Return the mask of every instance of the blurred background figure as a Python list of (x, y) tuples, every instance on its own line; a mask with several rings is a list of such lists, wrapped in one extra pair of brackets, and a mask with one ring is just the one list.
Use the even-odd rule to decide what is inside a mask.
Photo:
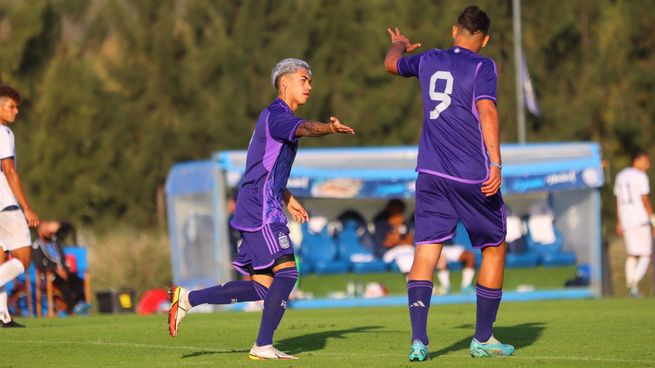
[(377, 247), (381, 250), (383, 261), (387, 263), (395, 262), (402, 273), (406, 276), (409, 272), (414, 258), (414, 246), (413, 221), (406, 221), (405, 214), (406, 205), (401, 199), (392, 199), (387, 204), (383, 211), (374, 217), (375, 233), (375, 240)]
[(448, 262), (461, 262), (463, 267), (460, 293), (473, 294), (476, 290), (471, 286), (475, 273), (475, 268), (476, 262), (475, 255), (464, 247), (460, 245), (448, 244), (444, 244), (441, 255), (437, 264), (438, 273), (437, 275), (440, 285), (434, 290), (437, 295), (443, 295), (451, 293), (450, 277), (450, 273), (448, 269)]
[(645, 275), (649, 267), (652, 250), (652, 237), (655, 233), (655, 217), (648, 196), (650, 192), (648, 177), (646, 173), (650, 167), (650, 161), (646, 151), (639, 151), (632, 155), (632, 165), (620, 171), (615, 180), (614, 194), (617, 199), (617, 234), (624, 237), (627, 255), (625, 266), (626, 284), (632, 297), (641, 297), (638, 284)]
[(58, 292), (60, 299), (55, 301), (55, 305), (64, 310), (67, 314), (71, 315), (75, 313), (83, 313), (88, 310), (89, 306), (85, 301), (84, 281), (71, 268), (72, 265), (68, 264), (66, 256), (63, 249), (66, 239), (71, 239), (71, 244), (76, 244), (76, 232), (74, 227), (69, 223), (65, 221), (42, 221), (37, 229), (37, 238), (33, 244), (33, 261), (39, 273), (43, 273), (50, 272), (54, 277), (53, 284)]

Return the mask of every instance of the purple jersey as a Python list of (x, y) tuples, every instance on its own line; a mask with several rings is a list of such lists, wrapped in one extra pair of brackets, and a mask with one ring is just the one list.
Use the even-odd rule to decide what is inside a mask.
[(419, 144), (417, 171), (467, 183), (480, 183), (487, 180), (489, 161), (482, 134), (476, 102), (482, 99), (496, 101), (496, 88), (497, 76), (495, 63), (491, 59), (460, 47), (454, 47), (447, 50), (434, 49), (411, 56), (402, 57), (397, 63), (398, 74), (405, 77), (419, 77), (424, 107), (424, 122)]
[(299, 125), (304, 119), (295, 117), (288, 105), (278, 98), (263, 110), (259, 117), (248, 149), (246, 167), (236, 205), (234, 216), (230, 223), (236, 229), (251, 232), (260, 230), (264, 226), (270, 224), (286, 224), (287, 220), (282, 204), (287, 182), (298, 147), (298, 139), (294, 136)]

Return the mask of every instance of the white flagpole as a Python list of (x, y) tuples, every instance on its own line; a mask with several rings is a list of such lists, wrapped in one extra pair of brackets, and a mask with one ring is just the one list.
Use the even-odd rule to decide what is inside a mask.
[(514, 44), (515, 65), (516, 93), (516, 110), (518, 134), (518, 142), (522, 144), (526, 143), (526, 129), (523, 87), (522, 84), (521, 76), (523, 72), (523, 64), (521, 60), (522, 54), (522, 46), (521, 15), (520, 0), (512, 0), (513, 10), (512, 12), (513, 16)]

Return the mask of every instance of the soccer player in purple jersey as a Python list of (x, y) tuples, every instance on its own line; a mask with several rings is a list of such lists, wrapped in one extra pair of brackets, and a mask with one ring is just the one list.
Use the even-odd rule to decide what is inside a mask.
[(234, 281), (201, 290), (188, 291), (180, 287), (173, 288), (171, 295), (171, 307), (169, 313), (169, 331), (172, 337), (177, 335), (180, 322), (192, 307), (202, 304), (226, 304), (249, 301), (264, 300), (264, 307), (258, 337), (249, 354), (250, 359), (256, 360), (271, 359), (297, 359), (274, 348), (272, 344), (273, 335), (281, 320), (286, 309), (288, 297), (296, 282), (298, 275), (284, 209), (284, 204), (292, 218), (302, 223), (308, 220), (308, 213), (286, 188), (287, 182), (296, 153), (299, 137), (317, 137), (334, 133), (355, 134), (353, 129), (340, 123), (337, 118), (331, 117), (329, 123), (307, 120), (295, 116), (294, 113), (299, 106), (305, 104), (310, 97), (312, 76), (310, 67), (306, 62), (296, 59), (283, 59), (272, 70), (271, 81), (277, 92), (277, 98), (260, 114), (248, 149), (246, 167), (231, 226), (240, 231), (243, 239), (233, 266), (240, 272), (252, 276), (250, 281)]
[(442, 248), (443, 242), (453, 237), (457, 221), (463, 222), (475, 247), (482, 249), (483, 258), (477, 281), (477, 315), (475, 336), (470, 344), (470, 354), (475, 357), (481, 357), (513, 354), (514, 347), (501, 343), (492, 336), (492, 327), (501, 300), (504, 267), (506, 224), (505, 206), (499, 190), (501, 182), (501, 158), (499, 146), (499, 125), (496, 107), (496, 88), (497, 76), (495, 62), (477, 53), (488, 43), (490, 22), (486, 14), (475, 6), (469, 6), (462, 12), (452, 30), (454, 46), (447, 50), (433, 49), (410, 56), (403, 55), (420, 47), (420, 43), (413, 43), (397, 29), (388, 29), (392, 44), (385, 58), (385, 69), (391, 73), (406, 77), (418, 77), (421, 86), (424, 108), (424, 121), (419, 144), (416, 189), (415, 240), (417, 247), (407, 286), (412, 335), (412, 345), (409, 357), (410, 361), (422, 361), (428, 358), (427, 318), (433, 286), (432, 279)]

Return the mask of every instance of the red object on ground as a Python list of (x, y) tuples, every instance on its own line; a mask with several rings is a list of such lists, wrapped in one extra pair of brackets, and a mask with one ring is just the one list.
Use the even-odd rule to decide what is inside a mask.
[(69, 255), (65, 255), (65, 262), (68, 267), (69, 271), (72, 273), (77, 273), (77, 261), (75, 255), (71, 254), (67, 254)]
[(162, 304), (166, 304), (169, 302), (169, 298), (168, 293), (166, 289), (152, 289), (144, 292), (137, 306), (136, 312), (141, 315), (146, 314), (151, 314), (161, 312), (161, 308)]

